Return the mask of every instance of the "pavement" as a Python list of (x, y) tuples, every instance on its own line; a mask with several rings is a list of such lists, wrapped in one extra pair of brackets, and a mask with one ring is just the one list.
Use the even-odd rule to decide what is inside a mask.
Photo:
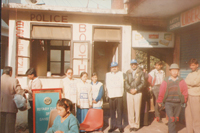
[[(168, 128), (167, 124), (168, 122), (166, 118), (166, 114), (164, 110), (162, 112), (161, 110), (162, 123), (158, 123), (155, 119), (154, 121), (154, 111), (149, 112), (149, 125), (147, 126), (142, 126), (136, 133), (168, 133)], [(110, 122), (109, 108), (105, 107), (104, 109), (103, 107), (104, 113), (104, 120), (103, 133), (108, 133), (108, 131), (110, 128), (109, 124)], [(128, 124), (127, 115), (127, 113), (123, 113), (123, 121), (124, 133), (135, 133), (134, 131), (131, 132), (129, 131), (130, 127)], [(186, 128), (185, 124), (181, 124), (180, 122), (176, 122), (177, 126), (176, 126), (178, 133), (186, 133)], [(15, 133), (29, 133), (28, 129), (24, 130), (26, 131), (19, 131)], [(118, 129), (111, 133), (120, 133)], [(92, 132), (95, 133), (101, 133), (99, 132)], [(124, 112), (126, 112), (125, 110)]]

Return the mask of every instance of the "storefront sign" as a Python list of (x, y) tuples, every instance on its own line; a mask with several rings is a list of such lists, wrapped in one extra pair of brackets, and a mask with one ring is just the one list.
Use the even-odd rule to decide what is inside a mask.
[(68, 16), (56, 15), (41, 14), (30, 14), (30, 20), (32, 21), (36, 21), (51, 22), (61, 22), (68, 23)]
[(182, 27), (193, 24), (199, 22), (200, 22), (200, 6), (198, 6), (181, 14), (181, 25)]
[(168, 30), (172, 30), (180, 28), (181, 26), (180, 16), (175, 16), (177, 17), (172, 18), (169, 22)]
[(200, 22), (200, 5), (187, 11), (182, 13), (181, 14), (176, 16), (169, 20), (168, 30), (170, 31), (176, 29), (190, 25), (195, 23)]
[(16, 36), (19, 37), (24, 37), (24, 22), (22, 21), (16, 21)]
[(170, 48), (174, 47), (174, 37), (173, 33), (165, 32), (153, 32), (137, 31), (132, 31), (132, 47), (145, 48), (150, 48), (154, 47), (163, 48)]

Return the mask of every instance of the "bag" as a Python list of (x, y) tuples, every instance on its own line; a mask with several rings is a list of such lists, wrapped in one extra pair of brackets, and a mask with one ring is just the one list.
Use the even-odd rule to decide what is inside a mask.
[(15, 94), (13, 99), (17, 107), (20, 111), (23, 111), (27, 109), (27, 101), (22, 95), (16, 94)]

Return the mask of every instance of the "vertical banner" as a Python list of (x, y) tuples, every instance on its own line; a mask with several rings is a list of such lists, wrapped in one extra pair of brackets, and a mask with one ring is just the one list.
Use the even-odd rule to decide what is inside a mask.
[(34, 133), (45, 133), (47, 129), (48, 125), (50, 112), (51, 110), (56, 108), (56, 104), (59, 98), (61, 98), (61, 88), (57, 89), (34, 89), (33, 92), (33, 123)]
[(89, 42), (73, 42), (73, 47), (72, 45), (73, 51), (72, 49), (73, 53), (73, 56), (72, 54), (73, 59), (72, 64), (73, 62), (73, 68), (74, 74), (75, 76), (79, 76), (81, 73), (82, 72), (88, 72), (89, 66)]

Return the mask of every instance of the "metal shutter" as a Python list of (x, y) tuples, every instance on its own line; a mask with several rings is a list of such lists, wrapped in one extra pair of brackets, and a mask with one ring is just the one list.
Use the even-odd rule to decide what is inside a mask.
[(196, 25), (191, 28), (183, 30), (182, 31), (180, 35), (180, 61), (181, 75), (184, 79), (190, 71), (189, 69), (189, 65), (186, 63), (192, 58), (196, 58), (200, 63), (200, 24), (198, 25)]

